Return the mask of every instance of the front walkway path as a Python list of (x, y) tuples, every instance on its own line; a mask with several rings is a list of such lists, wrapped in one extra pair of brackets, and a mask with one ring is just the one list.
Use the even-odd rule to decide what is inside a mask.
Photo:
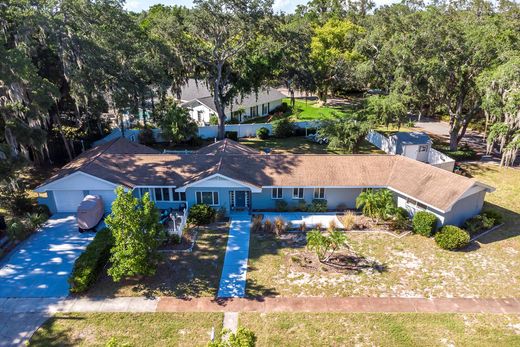
[(251, 216), (246, 213), (232, 213), (228, 239), (224, 263), (218, 293), (218, 297), (222, 298), (239, 297), (245, 297), (247, 266), (248, 262)]

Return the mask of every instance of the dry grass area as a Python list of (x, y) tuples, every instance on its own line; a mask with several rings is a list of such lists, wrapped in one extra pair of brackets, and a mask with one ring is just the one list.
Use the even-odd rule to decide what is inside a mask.
[(491, 347), (520, 345), (520, 316), (484, 314), (386, 314), (294, 313), (290, 314), (280, 313), (261, 314), (255, 313), (241, 313), (239, 317), (240, 325), (253, 330), (257, 337), (257, 346), (414, 346), (487, 346)]
[(498, 209), (505, 217), (506, 225), (483, 237), (463, 251), (451, 252), (440, 249), (431, 239), (413, 234), (400, 239), (383, 234), (349, 233), (349, 242), (355, 255), (365, 264), (373, 264), (376, 266), (360, 266), (356, 269), (340, 272), (331, 270), (326, 267), (302, 266), (302, 261), (314, 255), (305, 249), (305, 241), (298, 244), (260, 234), (252, 234), (248, 278), (248, 295), (315, 296), (376, 296), (427, 297), (520, 297), (520, 198), (520, 170), (506, 169), (491, 165), (476, 165), (467, 168), (477, 179), (497, 187), (497, 191), (487, 196), (486, 208)]
[(223, 265), (228, 234), (228, 223), (217, 223), (200, 229), (193, 252), (185, 253), (164, 253), (164, 259), (159, 265), (156, 275), (142, 279), (126, 280), (116, 283), (104, 272), (86, 295), (91, 296), (116, 297), (123, 296), (166, 296), (189, 297), (200, 297), (215, 296), (217, 292)]
[(210, 340), (212, 328), (215, 327), (215, 332), (221, 332), (222, 326), (223, 314), (219, 313), (84, 313), (80, 314), (58, 314), (50, 319), (36, 331), (28, 345), (33, 346), (107, 346), (110, 341), (112, 346), (206, 346)]

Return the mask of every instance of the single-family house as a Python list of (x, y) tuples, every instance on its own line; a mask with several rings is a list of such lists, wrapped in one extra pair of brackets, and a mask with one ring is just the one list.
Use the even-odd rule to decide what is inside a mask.
[[(282, 104), (282, 100), (285, 96), (276, 89), (267, 87), (261, 90), (257, 93), (253, 93), (238, 98), (230, 105), (225, 110), (226, 120), (234, 120), (237, 122), (242, 122), (247, 119), (264, 116)], [(211, 92), (203, 82), (197, 81), (191, 79), (181, 88), (180, 99), (181, 105), (189, 110), (191, 118), (199, 125), (209, 125), (211, 116), (217, 114), (213, 97)]]
[(264, 154), (228, 139), (217, 142), (194, 152), (178, 154), (161, 154), (155, 150), (119, 137), (83, 153), (42, 185), (34, 190), (40, 194), (39, 202), (48, 206), (52, 212), (74, 212), (86, 194), (97, 194), (103, 198), (107, 212), (115, 198), (114, 189), (119, 185), (139, 196), (148, 192), (159, 208), (177, 208), (202, 203), (225, 209), (228, 213), (235, 210), (262, 211), (275, 209), (278, 201), (284, 200), (290, 205), (296, 205), (303, 200), (310, 203), (314, 199), (324, 199), (329, 210), (355, 208), (356, 197), (366, 188), (387, 188), (394, 192), (398, 205), (404, 207), (412, 214), (419, 210), (427, 210), (437, 215), (440, 224), (462, 224), (466, 219), (479, 213), (483, 205), (485, 194), (494, 191), (492, 187), (472, 179), (455, 174), (403, 156), (395, 155), (327, 155), (301, 154)]

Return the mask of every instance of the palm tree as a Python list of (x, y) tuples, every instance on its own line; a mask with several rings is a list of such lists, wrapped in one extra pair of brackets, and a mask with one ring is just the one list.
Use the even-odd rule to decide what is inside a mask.
[(366, 216), (372, 218), (377, 218), (377, 210), (376, 199), (375, 194), (372, 189), (367, 189), (360, 194), (356, 199), (356, 208), (362, 208), (362, 213)]

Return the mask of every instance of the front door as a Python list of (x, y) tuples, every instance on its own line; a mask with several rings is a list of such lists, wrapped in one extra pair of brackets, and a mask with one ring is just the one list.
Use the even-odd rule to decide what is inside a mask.
[(246, 192), (244, 191), (235, 191), (235, 207), (239, 209), (242, 209), (246, 207)]

